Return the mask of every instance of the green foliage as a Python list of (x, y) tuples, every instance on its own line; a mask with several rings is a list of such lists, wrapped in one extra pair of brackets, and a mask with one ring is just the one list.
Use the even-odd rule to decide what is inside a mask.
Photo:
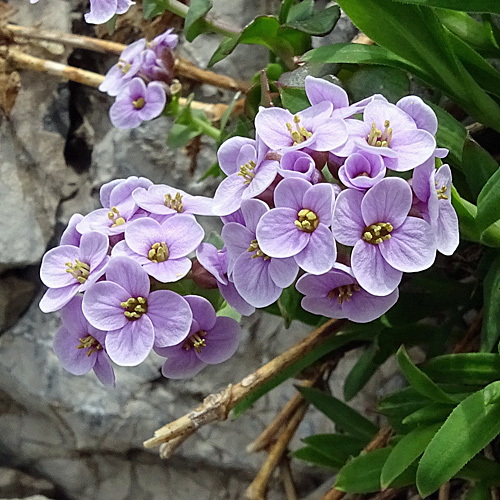
[[(490, 167), (493, 173), (480, 192), (478, 196), (476, 222), (480, 231), (484, 231), (488, 227), (495, 222), (500, 219), (500, 169), (498, 169), (498, 165), (493, 161)], [(496, 170), (492, 169), (496, 166)]]
[[(485, 277), (483, 285), (484, 305), (484, 316), (481, 335), (481, 350), (487, 352), (491, 351), (498, 342), (500, 335), (500, 255), (497, 255)], [(498, 372), (495, 378), (500, 379), (500, 372)], [(499, 360), (496, 361), (500, 364)]]
[(191, 0), (190, 6), (185, 19), (184, 30), (185, 36), (187, 41), (191, 42), (199, 35), (207, 31), (207, 26), (204, 17), (212, 7), (211, 0)]
[(143, 0), (143, 14), (145, 19), (150, 19), (156, 16), (163, 14), (167, 8), (168, 2), (165, 0)]
[(292, 453), (292, 457), (323, 467), (330, 468), (337, 470), (342, 467), (343, 463), (328, 455), (326, 455), (319, 451), (315, 448), (311, 446), (306, 446), (297, 450)]
[[(332, 31), (340, 16), (340, 10), (338, 6), (332, 6), (315, 13), (308, 13), (310, 17), (300, 16), (300, 18), (289, 16), (289, 17), (284, 25), (286, 27), (293, 28), (313, 36), (324, 36)], [(303, 4), (311, 4), (310, 0), (306, 0), (295, 6), (297, 7)]]
[[(417, 485), (419, 492), (422, 497), (428, 496), (456, 474), (478, 453), (500, 433), (500, 403), (485, 404), (484, 389), (471, 395), (461, 402), (453, 411), (436, 434), (425, 451), (419, 465), (417, 473)], [(493, 382), (498, 387), (499, 382)]]
[(419, 5), (424, 5), (430, 7), (438, 7), (460, 11), (482, 13), (493, 13), (500, 14), (500, 5), (497, 0), (395, 0), (397, 1)]

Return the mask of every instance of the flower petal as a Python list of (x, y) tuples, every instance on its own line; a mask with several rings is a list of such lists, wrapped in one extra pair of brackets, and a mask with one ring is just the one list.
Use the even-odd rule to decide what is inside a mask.
[(297, 276), (299, 268), (293, 257), (281, 259), (279, 258), (271, 258), (269, 265), (269, 273), (274, 283), (281, 288), (286, 288), (293, 283)]
[(119, 284), (122, 288), (126, 290), (130, 297), (136, 298), (138, 297), (142, 297), (146, 298), (149, 294), (150, 288), (150, 283), (148, 275), (141, 265), (127, 257), (116, 257), (111, 259), (106, 269), (106, 280)]
[(188, 295), (183, 297), (188, 303), (191, 309), (193, 317), (193, 321), (197, 322), (200, 329), (207, 331), (210, 330), (215, 326), (217, 318), (214, 308), (208, 300), (200, 296), (194, 295)]
[(222, 144), (217, 152), (217, 155), (220, 167), (224, 173), (228, 176), (238, 172), (241, 165), (236, 164), (241, 149), (246, 145), (252, 145), (255, 149), (255, 140), (238, 136), (230, 138)]
[(77, 349), (80, 344), (79, 335), (73, 331), (69, 330), (62, 326), (56, 333), (53, 346), (54, 351), (63, 368), (74, 375), (83, 375), (92, 369), (96, 361), (97, 356), (95, 352), (87, 357), (87, 349)]
[(152, 277), (163, 283), (170, 283), (178, 281), (187, 275), (191, 269), (192, 263), (189, 258), (180, 258), (178, 259), (168, 259), (167, 261), (161, 262), (150, 261), (143, 266), (144, 270)]
[(301, 300), (301, 305), (304, 310), (314, 314), (337, 319), (344, 319), (346, 315), (337, 299), (331, 299), (327, 297), (320, 297), (306, 296)]
[(305, 207), (303, 203), (303, 199), (308, 189), (312, 187), (311, 183), (310, 183), (304, 179), (298, 178), (289, 178), (281, 181), (276, 188), (274, 192), (274, 201), (276, 207), (284, 207), (293, 209), (296, 213)]
[(439, 213), (437, 221), (435, 225), (435, 233), (437, 246), (437, 250), (444, 255), (452, 255), (458, 246), (459, 244), (459, 224), (457, 215), (451, 203), (445, 201), (439, 202)]
[(65, 287), (57, 288), (49, 288), (40, 301), (39, 306), (42, 312), (47, 313), (57, 311), (70, 302), (73, 297), (78, 293), (80, 287), (79, 283), (74, 285), (69, 285)]
[(255, 234), (258, 223), (263, 214), (269, 211), (269, 208), (265, 202), (255, 199), (250, 200), (243, 200), (241, 207), (241, 209), (244, 219), (246, 228), (251, 232)]
[(129, 321), (124, 314), (124, 308), (121, 307), (121, 302), (125, 302), (130, 298), (130, 294), (122, 287), (119, 284), (108, 281), (102, 281), (95, 284), (86, 291), (84, 295), (82, 308), (85, 316), (91, 325), (100, 330), (107, 331), (119, 329)]
[(101, 263), (107, 255), (109, 243), (108, 237), (102, 233), (94, 231), (82, 235), (81, 240), (79, 258), (82, 262), (87, 263), (90, 267), (91, 271)]
[(234, 319), (227, 317), (218, 317), (214, 326), (210, 331), (207, 331), (206, 340), (206, 346), (201, 349), (200, 353), (197, 353), (197, 357), (206, 364), (218, 364), (227, 360), (235, 354), (241, 341), (242, 333), (240, 325)]
[(306, 192), (303, 199), (303, 208), (307, 208), (313, 211), (318, 217), (321, 223), (322, 223), (326, 226), (330, 226), (332, 221), (334, 204), (334, 192), (331, 184), (327, 183), (319, 183), (309, 188)]
[(169, 258), (176, 259), (185, 257), (196, 250), (203, 240), (205, 233), (203, 229), (193, 216), (180, 214), (166, 220), (161, 226), (164, 234), (164, 241), (166, 242), (169, 252)]
[(67, 268), (66, 263), (75, 264), (75, 260), (79, 258), (79, 251), (78, 247), (67, 245), (62, 245), (48, 251), (43, 257), (40, 272), (40, 276), (43, 283), (50, 288), (59, 288), (66, 287), (70, 285), (80, 284), (70, 273), (66, 272)]
[(218, 283), (219, 289), (222, 295), (229, 305), (235, 309), (239, 313), (244, 316), (248, 316), (252, 315), (255, 311), (255, 307), (252, 306), (245, 301), (238, 292), (232, 282), (228, 281), (227, 284)]
[(105, 351), (100, 351), (97, 355), (95, 364), (93, 368), (95, 374), (102, 384), (106, 386), (111, 388), (115, 387), (115, 374), (108, 355)]
[(397, 302), (399, 295), (397, 287), (393, 292), (386, 296), (375, 296), (363, 290), (358, 291), (353, 294), (350, 301), (344, 300), (342, 304), (342, 307), (347, 319), (359, 323), (365, 323), (370, 322), (378, 318), (384, 314)]
[(334, 211), (332, 225), (332, 231), (337, 241), (344, 245), (353, 246), (362, 236), (365, 225), (361, 212), (361, 205), (363, 198), (363, 192), (352, 189), (346, 189), (339, 194), (336, 201)]
[(248, 184), (245, 184), (243, 178), (237, 174), (232, 174), (220, 183), (216, 191), (214, 196), (212, 210), (213, 214), (221, 216), (228, 215), (232, 213), (240, 208), (243, 192), (248, 188)]
[(274, 107), (270, 108), (261, 108), (255, 118), (255, 122), (256, 132), (264, 143), (271, 149), (278, 150), (284, 147), (288, 147), (293, 146), (294, 141), (286, 125), (288, 123), (293, 124), (293, 115), (286, 109)]
[(307, 97), (312, 105), (325, 101), (333, 103), (333, 109), (347, 107), (349, 104), (347, 93), (341, 87), (321, 78), (316, 78), (309, 75), (305, 79), (305, 89)]
[(330, 270), (335, 262), (336, 256), (336, 247), (332, 232), (328, 229), (326, 225), (320, 223), (316, 230), (310, 233), (310, 237), (309, 242), (304, 249), (295, 256), (295, 260), (300, 267), (307, 272), (314, 274), (321, 274)]
[(436, 115), (430, 106), (424, 103), (420, 97), (411, 95), (404, 97), (397, 102), (396, 106), (404, 111), (413, 118), (418, 128), (428, 131), (430, 134), (435, 135), (438, 128), (438, 121)]
[(250, 183), (247, 188), (242, 194), (243, 199), (249, 199), (259, 195), (267, 189), (272, 184), (276, 177), (277, 171), (279, 164), (277, 161), (272, 161), (264, 160), (255, 170), (255, 176)]
[(192, 378), (203, 369), (207, 365), (200, 360), (196, 355), (196, 352), (193, 348), (187, 351), (180, 346), (179, 351), (182, 350), (178, 355), (171, 355), (165, 362), (162, 368), (162, 373), (164, 377), (171, 379), (177, 379)]
[(80, 295), (76, 295), (61, 311), (61, 320), (64, 327), (80, 337), (88, 335), (89, 329), (89, 324), (82, 310), (82, 305), (83, 297)]

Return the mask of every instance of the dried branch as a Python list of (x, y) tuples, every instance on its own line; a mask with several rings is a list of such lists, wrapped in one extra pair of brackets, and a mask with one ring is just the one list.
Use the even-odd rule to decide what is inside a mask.
[[(98, 87), (104, 79), (104, 76), (96, 73), (44, 59), (32, 56), (24, 53), (17, 49), (10, 48), (6, 55), (6, 60), (12, 69), (26, 69), (40, 72), (93, 87)], [(212, 121), (216, 121), (220, 119), (228, 106), (225, 104), (214, 104), (192, 101), (191, 108), (204, 111)], [(187, 103), (186, 99), (180, 98), (179, 103), (182, 107)]]
[(288, 446), (303, 418), (308, 408), (308, 403), (303, 401), (292, 417), (283, 431), (279, 436), (270, 450), (267, 458), (254, 480), (246, 490), (244, 498), (247, 500), (265, 500), (269, 481), (273, 472), (279, 463)]
[(395, 498), (402, 491), (401, 489), (387, 488), (387, 489), (380, 492), (375, 495), (371, 496), (368, 500), (391, 500)]
[(453, 350), (453, 354), (468, 352), (477, 349), (477, 338), (479, 334), (481, 327), (484, 313), (482, 309), (481, 309), (476, 316), (475, 316), (463, 338), (456, 344)]
[(279, 465), (280, 478), (281, 478), (287, 499), (288, 500), (299, 500), (296, 491), (292, 473), (290, 465), (290, 459), (284, 455)]
[(152, 448), (175, 438), (209, 423), (219, 420), (225, 420), (232, 409), (239, 403), (279, 373), (300, 359), (306, 354), (322, 343), (333, 334), (339, 331), (346, 323), (342, 321), (331, 320), (314, 331), (301, 341), (235, 385), (230, 385), (220, 393), (209, 395), (200, 406), (193, 411), (157, 430), (154, 437), (144, 442), (145, 448)]
[[(382, 427), (378, 432), (372, 440), (363, 450), (362, 453), (366, 453), (378, 449), (383, 448), (386, 446), (389, 439), (392, 434), (392, 429), (389, 427)], [(321, 500), (342, 500), (346, 493), (336, 489), (333, 486), (322, 498)]]
[(438, 500), (449, 500), (450, 496), (450, 482), (448, 481), (446, 482), (440, 486), (438, 496)]
[[(106, 40), (96, 38), (53, 31), (45, 31), (30, 27), (25, 27), (11, 24), (7, 24), (2, 30), (4, 36), (11, 37), (18, 37), (24, 39), (42, 40), (66, 45), (72, 47), (103, 53), (107, 53), (118, 55), (126, 48), (126, 45)], [(211, 71), (201, 69), (186, 59), (176, 57), (174, 71), (177, 76), (181, 75), (187, 78), (217, 87), (235, 91), (241, 91), (245, 93), (249, 90), (250, 84), (224, 75), (220, 75)]]

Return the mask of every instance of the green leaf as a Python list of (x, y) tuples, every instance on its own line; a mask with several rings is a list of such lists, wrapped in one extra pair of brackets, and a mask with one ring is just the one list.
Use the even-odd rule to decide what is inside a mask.
[(240, 35), (234, 35), (236, 36), (228, 37), (224, 38), (216, 50), (212, 55), (207, 65), (210, 69), (213, 65), (222, 60), (232, 53), (239, 43)]
[(485, 483), (479, 483), (474, 486), (470, 488), (466, 495), (465, 500), (491, 500), (491, 494), (490, 489)]
[(500, 219), (500, 169), (498, 169), (498, 164), (492, 159), (497, 168), (496, 170), (483, 187), (478, 196), (476, 222), (480, 231), (482, 231), (498, 220)]
[[(472, 140), (465, 141), (463, 152), (463, 164), (462, 169), (466, 176), (469, 184), (473, 192), (477, 197), (489, 180), (498, 170), (498, 163), (476, 142)], [(492, 194), (489, 187), (484, 196)], [(486, 218), (485, 223), (490, 218)]]
[[(335, 484), (335, 488), (346, 493), (368, 493), (379, 492), (381, 488), (380, 479), (383, 467), (391, 452), (391, 448), (383, 448), (360, 455), (349, 462), (339, 471)], [(391, 486), (396, 488), (406, 486), (414, 483), (415, 479), (415, 468), (410, 467), (391, 483)]]
[[(498, 255), (492, 264), (484, 280), (483, 286), (484, 304), (484, 315), (481, 334), (481, 351), (486, 352), (490, 352), (498, 342), (500, 335), (500, 255)], [(495, 358), (499, 368), (499, 372), (496, 378), (500, 378), (500, 361)]]
[(292, 453), (292, 457), (320, 466), (330, 468), (337, 470), (342, 467), (343, 463), (336, 459), (326, 455), (322, 453), (315, 448), (308, 446), (296, 450)]
[(296, 315), (296, 311), (300, 308), (300, 304), (302, 296), (296, 289), (294, 283), (285, 289), (284, 289), (278, 300), (278, 305), (285, 324), (285, 328), (288, 329)]
[(221, 308), (217, 311), (217, 316), (220, 317), (220, 316), (232, 318), (238, 322), (240, 322), (242, 316), (235, 310), (226, 302), (225, 302)]
[(443, 422), (451, 412), (453, 408), (451, 405), (445, 405), (441, 403), (432, 403), (419, 409), (407, 416), (402, 420), (402, 424), (410, 426), (419, 425), (427, 424), (426, 425), (437, 422)]
[(399, 366), (411, 386), (420, 394), (434, 401), (447, 404), (456, 404), (456, 401), (441, 389), (424, 373), (412, 363), (405, 350), (402, 346), (397, 353), (397, 358)]
[(279, 12), (279, 23), (281, 24), (285, 23), (289, 15), (289, 13), (296, 0), (282, 0), (282, 5)]
[(340, 10), (338, 6), (332, 6), (321, 10), (307, 19), (303, 19), (287, 20), (287, 23), (283, 26), (293, 28), (313, 36), (324, 36), (332, 31), (340, 17)]
[(500, 485), (500, 464), (493, 460), (487, 459), (485, 456), (477, 455), (456, 474), (455, 477), (472, 481), (480, 481), (491, 487), (498, 486)]
[(287, 109), (293, 114), (303, 110), (311, 105), (305, 93), (305, 88), (297, 88), (280, 86), (279, 89), (282, 102), (283, 106)]
[(216, 162), (210, 166), (205, 172), (198, 180), (198, 182), (200, 182), (210, 177), (224, 177), (225, 175), (221, 169), (218, 162)]
[(153, 17), (160, 15), (164, 13), (167, 7), (167, 1), (163, 0), (143, 0), (143, 14), (145, 19), (150, 19)]
[(378, 93), (384, 95), (389, 101), (394, 103), (410, 93), (410, 84), (407, 72), (403, 71), (398, 68), (380, 67), (364, 67), (357, 69), (347, 83), (347, 87), (350, 95), (353, 101), (358, 101)]
[(388, 457), (383, 466), (380, 480), (382, 489), (388, 488), (392, 482), (414, 463), (414, 462), (424, 451), (441, 425), (433, 425), (433, 426), (415, 429), (403, 437), (394, 447)]
[(191, 140), (201, 134), (201, 131), (191, 125), (185, 125), (177, 123), (174, 123), (171, 128), (168, 135), (166, 143), (168, 147), (173, 148), (180, 148), (185, 146)]
[(396, 1), (410, 4), (423, 5), (430, 7), (436, 7), (467, 12), (484, 13), (491, 13), (500, 14), (500, 5), (497, 0), (396, 0)]
[[(426, 497), (438, 489), (440, 485), (452, 478), (470, 460), (494, 439), (500, 432), (500, 403), (484, 405), (484, 389), (466, 398), (456, 407), (434, 437), (424, 453), (419, 465), (417, 473), (417, 487), (421, 496)], [(497, 386), (500, 382), (494, 382)]]
[(341, 434), (317, 434), (303, 439), (304, 443), (313, 448), (324, 455), (332, 458), (340, 464), (339, 468), (344, 465), (350, 457), (358, 455), (366, 444), (366, 439), (351, 435)]
[(406, 387), (406, 388), (391, 394), (380, 401), (377, 406), (377, 411), (385, 415), (403, 420), (406, 416), (428, 405), (429, 399), (416, 392), (413, 387)]
[(204, 17), (212, 7), (211, 0), (192, 0), (185, 19), (184, 30), (185, 36), (187, 41), (191, 42), (200, 34), (207, 31), (207, 26)]
[(307, 19), (311, 17), (314, 13), (314, 0), (303, 0), (298, 3), (294, 5), (292, 5), (284, 20), (280, 19), (280, 24), (290, 23), (296, 21), (302, 21)]
[(378, 427), (359, 413), (338, 399), (325, 393), (317, 389), (304, 387), (296, 387), (304, 398), (346, 432), (354, 435), (366, 437), (368, 441), (377, 433)]
[(500, 355), (489, 353), (461, 353), (459, 354), (450, 354), (439, 356), (429, 360), (422, 366), (422, 370), (428, 375), (438, 382), (451, 383), (455, 383), (467, 385), (486, 385), (500, 379)]
[(295, 376), (303, 370), (327, 354), (335, 350), (340, 348), (350, 342), (362, 340), (371, 340), (377, 333), (377, 327), (372, 323), (365, 325), (352, 325), (328, 339), (300, 359), (289, 367), (283, 370), (272, 379), (253, 392), (233, 409), (233, 415), (237, 417), (250, 407), (261, 397), (291, 377)]
[(480, 242), (481, 234), (477, 226), (476, 217), (477, 210), (476, 206), (466, 200), (461, 198), (454, 186), (452, 186), (452, 204), (456, 212), (459, 219), (460, 238), (475, 242)]

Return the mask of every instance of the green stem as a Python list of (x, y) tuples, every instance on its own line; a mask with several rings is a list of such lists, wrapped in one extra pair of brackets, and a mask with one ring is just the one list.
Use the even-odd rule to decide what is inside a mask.
[(219, 129), (209, 124), (202, 120), (195, 117), (192, 117), (192, 122), (206, 135), (212, 138), (216, 141), (220, 139), (220, 135), (221, 133)]
[[(177, 0), (167, 0), (165, 5), (166, 9), (175, 14), (185, 19), (188, 11), (189, 7)], [(206, 18), (204, 20), (208, 27), (215, 33), (221, 34), (227, 37), (232, 37), (238, 35), (240, 32), (223, 26)]]

